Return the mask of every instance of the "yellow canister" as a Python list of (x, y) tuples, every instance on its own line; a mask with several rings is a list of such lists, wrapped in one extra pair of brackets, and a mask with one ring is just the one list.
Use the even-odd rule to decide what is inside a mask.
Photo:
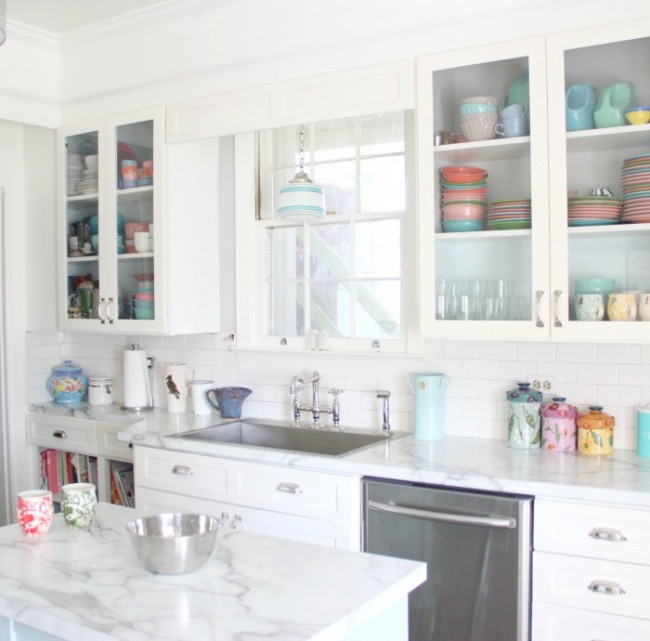
[(613, 451), (614, 429), (615, 421), (614, 417), (603, 412), (601, 406), (591, 406), (588, 413), (579, 416), (577, 420), (578, 432), (578, 451), (582, 454), (593, 456), (611, 454)]

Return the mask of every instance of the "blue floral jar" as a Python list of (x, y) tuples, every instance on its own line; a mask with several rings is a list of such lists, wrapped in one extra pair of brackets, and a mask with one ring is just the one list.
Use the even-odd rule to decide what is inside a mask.
[(82, 368), (76, 365), (70, 360), (65, 360), (63, 364), (56, 366), (52, 368), (52, 374), (48, 377), (46, 385), (48, 392), (56, 403), (74, 403), (81, 402), (84, 398), (86, 394), (88, 386), (88, 381), (86, 376), (82, 373)]
[(541, 426), (540, 409), (543, 397), (541, 392), (530, 389), (530, 384), (526, 382), (517, 383), (517, 388), (507, 392), (508, 417), (507, 430), (507, 446), (518, 449), (531, 449), (540, 447), (541, 439)]

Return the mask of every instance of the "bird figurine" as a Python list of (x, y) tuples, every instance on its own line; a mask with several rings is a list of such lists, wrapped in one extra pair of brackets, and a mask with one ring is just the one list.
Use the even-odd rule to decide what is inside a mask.
[(167, 381), (167, 387), (170, 395), (175, 395), (176, 399), (180, 399), (180, 392), (176, 384), (172, 379), (172, 375), (169, 375), (166, 377)]

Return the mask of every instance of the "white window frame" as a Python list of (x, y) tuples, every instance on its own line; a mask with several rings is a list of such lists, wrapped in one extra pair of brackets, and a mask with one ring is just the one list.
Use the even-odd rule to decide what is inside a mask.
[[(258, 154), (257, 133), (235, 134), (235, 199), (237, 342), (237, 347), (273, 351), (311, 351), (310, 337), (304, 336), (269, 336), (268, 331), (268, 305), (265, 283), (265, 258), (267, 229), (290, 224), (277, 220), (259, 220), (257, 217), (261, 178), (258, 174)], [(414, 115), (413, 111), (405, 111), (405, 134), (406, 208), (401, 226), (401, 338), (376, 340), (368, 338), (343, 338), (329, 337), (326, 352), (337, 353), (349, 353), (422, 354), (424, 344), (417, 339), (416, 320), (416, 301), (415, 210), (415, 146)], [(355, 221), (387, 219), (394, 216), (379, 213), (353, 217)], [(317, 224), (347, 223), (352, 217), (337, 215)]]

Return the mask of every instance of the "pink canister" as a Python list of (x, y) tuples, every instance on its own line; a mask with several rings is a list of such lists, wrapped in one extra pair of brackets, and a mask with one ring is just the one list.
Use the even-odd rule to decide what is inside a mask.
[(550, 403), (544, 404), (541, 410), (542, 420), (541, 428), (542, 440), (542, 449), (555, 452), (572, 452), (577, 450), (577, 428), (576, 421), (578, 414), (577, 408), (567, 403), (565, 397), (554, 397)]

